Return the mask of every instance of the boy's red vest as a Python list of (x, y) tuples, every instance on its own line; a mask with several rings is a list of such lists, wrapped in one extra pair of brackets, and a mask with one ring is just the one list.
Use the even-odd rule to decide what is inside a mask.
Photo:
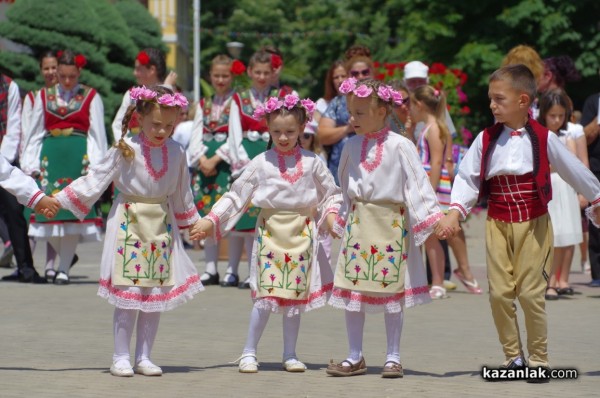
[[(525, 128), (530, 137), (532, 147), (533, 163), (533, 171), (531, 175), (537, 191), (538, 201), (537, 206), (542, 206), (542, 209), (538, 208), (534, 213), (537, 214), (543, 209), (542, 214), (547, 213), (547, 204), (552, 198), (552, 194), (550, 174), (550, 164), (548, 158), (547, 151), (548, 129), (530, 118), (525, 127)], [(494, 126), (484, 129), (483, 136), (482, 159), (480, 173), (480, 200), (490, 193), (490, 181), (486, 181), (485, 176), (487, 171), (489, 160), (494, 146), (504, 127), (503, 123), (496, 123)]]

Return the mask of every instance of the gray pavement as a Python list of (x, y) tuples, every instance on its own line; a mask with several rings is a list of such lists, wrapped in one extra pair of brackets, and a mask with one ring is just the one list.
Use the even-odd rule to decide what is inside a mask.
[[(598, 340), (600, 291), (583, 285), (590, 278), (580, 273), (578, 256), (575, 260), (571, 278), (578, 295), (547, 304), (549, 319), (549, 349), (552, 366), (561, 368), (576, 367), (581, 375), (576, 381), (556, 381), (543, 385), (532, 385), (521, 382), (486, 383), (479, 377), (482, 364), (497, 365), (504, 359), (491, 318), (487, 294), (479, 296), (467, 294), (461, 285), (448, 299), (407, 310), (401, 345), (402, 361), (405, 371), (404, 379), (381, 379), (379, 374), (385, 358), (385, 331), (382, 314), (367, 315), (364, 343), (364, 353), (369, 370), (368, 375), (349, 378), (333, 378), (326, 376), (324, 369), (330, 358), (344, 359), (347, 349), (343, 312), (329, 307), (306, 314), (303, 318), (297, 351), (301, 360), (307, 363), (309, 370), (302, 374), (290, 374), (281, 370), (282, 339), (280, 316), (273, 315), (259, 347), (260, 372), (256, 374), (238, 374), (236, 365), (228, 364), (239, 356), (245, 340), (251, 303), (248, 292), (232, 288), (209, 287), (192, 301), (173, 311), (163, 315), (152, 358), (166, 372), (162, 377), (152, 378), (137, 375), (132, 378), (116, 378), (108, 373), (112, 352), (112, 307), (96, 295), (101, 244), (84, 244), (77, 249), (81, 261), (72, 269), (72, 284), (66, 287), (0, 283), (0, 397), (104, 397), (108, 396), (181, 397), (277, 397), (287, 395), (291, 397), (476, 397), (493, 396), (520, 397), (596, 397), (600, 386), (600, 352), (593, 342)], [(473, 271), (485, 288), (483, 214), (472, 218), (465, 228)], [(41, 246), (35, 254), (38, 270), (42, 268), (44, 251)], [(190, 251), (200, 270), (202, 252)], [(0, 277), (11, 270), (1, 269)]]

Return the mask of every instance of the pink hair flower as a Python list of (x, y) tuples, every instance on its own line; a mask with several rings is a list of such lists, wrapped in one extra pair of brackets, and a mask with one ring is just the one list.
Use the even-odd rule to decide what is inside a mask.
[(397, 105), (401, 105), (404, 103), (404, 99), (401, 93), (397, 91), (392, 89), (390, 92), (391, 98), (394, 104)]
[(259, 120), (263, 118), (266, 114), (267, 113), (265, 109), (262, 105), (260, 105), (254, 110), (253, 117), (253, 118)]
[(339, 88), (339, 92), (343, 94), (347, 94), (351, 92), (356, 88), (356, 84), (357, 80), (354, 78), (348, 78), (342, 82)]
[(303, 99), (299, 102), (301, 102), (301, 104), (309, 114), (311, 116), (314, 111), (315, 107), (315, 103), (312, 100), (308, 99)]
[(146, 86), (142, 86), (140, 87), (135, 87), (130, 90), (130, 98), (133, 100), (152, 100), (157, 97), (157, 93), (150, 89), (145, 87)]
[(381, 85), (378, 89), (377, 95), (378, 93), (379, 98), (386, 102), (389, 102), (392, 97), (391, 96), (391, 90), (389, 86)]
[(283, 105), (288, 109), (288, 110), (293, 108), (298, 103), (299, 99), (299, 97), (297, 95), (293, 94), (289, 94), (284, 97)]
[(157, 99), (157, 103), (160, 105), (166, 106), (168, 107), (172, 107), (177, 105), (176, 102), (174, 95), (166, 94), (163, 95)]
[(368, 87), (367, 86), (363, 84), (364, 85), (360, 85), (357, 89), (353, 90), (353, 92), (357, 97), (361, 98), (365, 98), (369, 96), (373, 93), (373, 89)]
[(183, 109), (187, 109), (188, 104), (189, 104), (188, 100), (185, 96), (180, 93), (176, 93), (173, 95), (174, 99), (175, 105), (178, 106)]
[(275, 97), (271, 97), (266, 101), (265, 105), (265, 109), (266, 113), (270, 113), (278, 109), (280, 109), (283, 104), (284, 103), (280, 101)]

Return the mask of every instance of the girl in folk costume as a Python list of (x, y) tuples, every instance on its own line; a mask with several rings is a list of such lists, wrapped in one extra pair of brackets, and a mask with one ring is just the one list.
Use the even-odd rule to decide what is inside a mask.
[[(80, 176), (87, 174), (89, 168), (98, 164), (108, 150), (104, 125), (104, 108), (99, 94), (93, 88), (80, 84), (78, 80), (86, 61), (83, 55), (75, 55), (69, 50), (59, 52), (57, 70), (58, 84), (41, 89), (36, 96), (29, 130), (26, 134), (27, 139), (23, 154), (22, 169), (28, 174), (39, 175), (41, 189), (48, 194), (56, 193)], [(60, 211), (52, 221), (40, 215), (36, 215), (35, 220), (30, 226), (29, 233), (31, 237), (38, 239), (47, 239), (60, 256), (58, 271), (54, 277), (54, 283), (62, 285), (69, 283), (69, 271), (79, 239), (100, 241), (100, 226), (101, 220), (92, 206), (80, 221), (67, 211)]]
[[(235, 93), (232, 89), (233, 76), (243, 73), (245, 69), (244, 65), (238, 60), (234, 61), (226, 55), (218, 55), (212, 60), (210, 75), (211, 83), (215, 90), (215, 95), (211, 98), (202, 100), (194, 118), (193, 133), (188, 151), (188, 156), (191, 166), (194, 170), (192, 181), (192, 189), (199, 214), (203, 217), (207, 215), (216, 201), (228, 190), (231, 183), (231, 157), (227, 140), (234, 126), (241, 130), (240, 120), (239, 99), (234, 100)], [(214, 285), (219, 283), (219, 275), (217, 271), (217, 264), (219, 252), (219, 245), (209, 239), (204, 245), (206, 268), (201, 280), (204, 285)], [(244, 242), (240, 239), (235, 241), (240, 246), (234, 248), (234, 252), (221, 286), (239, 286), (239, 277), (237, 271), (239, 264), (239, 256), (235, 260), (235, 252), (240, 253)]]
[[(249, 61), (248, 74), (252, 82), (251, 88), (243, 91), (234, 97), (235, 101), (241, 112), (241, 125), (231, 124), (233, 129), (228, 140), (231, 162), (232, 175), (236, 177), (240, 175), (248, 163), (255, 157), (266, 150), (269, 139), (268, 127), (264, 120), (256, 120), (253, 116), (255, 109), (266, 101), (268, 97), (282, 97), (287, 94), (286, 89), (280, 89), (271, 85), (273, 71), (280, 66), (281, 59), (264, 50), (260, 50), (252, 55)], [(243, 247), (244, 245), (249, 259), (251, 254), (254, 229), (260, 209), (250, 206), (234, 228), (234, 232), (228, 236), (230, 264), (235, 266), (229, 271), (236, 275)], [(243, 288), (250, 288), (249, 277), (238, 287)]]
[[(560, 294), (573, 295), (573, 290), (569, 285), (568, 278), (574, 253), (575, 245), (583, 242), (583, 233), (580, 218), (580, 208), (577, 193), (555, 170), (551, 170), (552, 199), (548, 204), (548, 210), (553, 227), (554, 239), (554, 254), (552, 267), (545, 295), (546, 300), (556, 300)], [(549, 131), (557, 135), (559, 139), (569, 150), (572, 154), (576, 154), (575, 140), (567, 133), (567, 122), (570, 117), (570, 100), (566, 93), (560, 89), (552, 89), (543, 94), (539, 102), (539, 113), (538, 122), (543, 126), (547, 127)]]
[(250, 203), (262, 209), (258, 217), (251, 259), (251, 286), (254, 303), (251, 315), (248, 337), (239, 364), (239, 371), (245, 373), (256, 373), (258, 365), (256, 354), (257, 346), (271, 312), (283, 313), (284, 344), (283, 365), (286, 371), (303, 372), (307, 367), (297, 359), (295, 348), (299, 330), (301, 313), (324, 305), (332, 284), (333, 275), (325, 252), (317, 242), (317, 235), (324, 229), (331, 229), (341, 201), (340, 192), (325, 164), (314, 154), (300, 148), (299, 137), (312, 114), (315, 105), (309, 100), (301, 100), (293, 93), (282, 99), (271, 97), (264, 106), (258, 106), (254, 114), (257, 119), (265, 118), (268, 124), (272, 143), (276, 147), (259, 155), (248, 164), (243, 173), (232, 185), (230, 190), (216, 203), (211, 212), (190, 232), (193, 240), (209, 234), (217, 238), (234, 227)]
[(344, 198), (334, 229), (336, 235), (342, 237), (342, 245), (335, 273), (334, 286), (329, 303), (336, 308), (345, 309), (347, 330), (350, 350), (348, 357), (340, 363), (331, 362), (326, 373), (335, 376), (352, 376), (366, 373), (366, 366), (362, 351), (363, 328), (367, 311), (384, 312), (387, 338), (387, 355), (382, 376), (387, 377), (403, 377), (399, 349), (404, 307), (430, 302), (426, 276), (418, 246), (424, 243), (443, 214), (440, 209), (434, 192), (411, 141), (389, 130), (387, 123), (393, 104), (398, 105), (404, 100), (398, 92), (376, 80), (368, 79), (359, 82), (352, 77), (342, 83), (340, 91), (347, 95), (350, 123), (357, 135), (348, 140), (342, 152), (339, 168), (339, 179)]
[[(176, 75), (172, 72), (167, 75), (167, 70), (165, 56), (163, 52), (154, 48), (147, 48), (140, 51), (136, 58), (133, 73), (138, 86), (152, 86), (164, 83), (166, 86), (170, 87), (175, 84)], [(127, 111), (133, 103), (130, 93), (131, 89), (124, 94), (122, 103), (117, 112), (112, 124), (112, 132), (115, 139), (121, 135), (122, 122)], [(134, 112), (128, 126), (130, 131), (134, 134), (139, 133), (140, 127), (139, 116)]]
[[(151, 362), (150, 354), (157, 331), (161, 312), (174, 308), (190, 299), (203, 288), (194, 266), (184, 250), (178, 228), (187, 228), (199, 219), (193, 202), (185, 153), (180, 145), (169, 138), (181, 108), (188, 106), (185, 97), (161, 86), (150, 89), (144, 87), (131, 89), (131, 95), (136, 104), (128, 109), (123, 120), (121, 139), (102, 161), (85, 176), (75, 181), (56, 195), (61, 205), (81, 219), (109, 185), (114, 182), (119, 192), (109, 213), (105, 243), (102, 256), (99, 295), (116, 306), (114, 314), (114, 329), (115, 349), (110, 373), (116, 376), (132, 376), (134, 372), (149, 376), (162, 374), (162, 370)], [(127, 136), (129, 119), (135, 109), (141, 117), (141, 133), (131, 138)], [(137, 338), (135, 358), (136, 368), (132, 369), (129, 358), (129, 345), (137, 317)]]
[[(51, 88), (57, 84), (57, 70), (58, 62), (57, 57), (52, 51), (45, 51), (40, 58), (40, 71), (44, 80), (44, 88)], [(33, 111), (35, 99), (39, 90), (28, 92), (24, 99), (23, 104), (21, 123), (23, 136), (26, 132), (31, 131), (31, 125), (33, 117)], [(56, 256), (56, 252), (50, 243), (46, 244), (46, 256), (45, 277), (49, 282), (53, 281), (56, 274), (54, 267)], [(35, 249), (35, 240), (30, 239), (30, 243), (32, 251)], [(75, 253), (72, 263), (78, 259)], [(23, 144), (27, 141), (24, 136), (22, 141)], [(21, 155), (24, 148), (22, 146), (20, 149)]]

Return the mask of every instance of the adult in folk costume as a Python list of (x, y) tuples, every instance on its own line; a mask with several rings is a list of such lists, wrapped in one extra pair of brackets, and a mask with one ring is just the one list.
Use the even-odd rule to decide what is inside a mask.
[[(26, 134), (27, 138), (22, 161), (23, 170), (28, 174), (37, 176), (42, 190), (48, 194), (56, 193), (80, 176), (87, 174), (87, 170), (98, 163), (107, 151), (107, 143), (104, 125), (104, 107), (99, 94), (92, 88), (79, 83), (81, 69), (87, 64), (84, 55), (76, 55), (70, 50), (58, 52), (57, 85), (42, 89), (35, 98), (31, 125)], [(51, 221), (37, 214), (28, 231), (33, 238), (48, 240), (60, 256), (58, 271), (54, 279), (55, 284), (63, 285), (69, 283), (69, 269), (79, 240), (100, 240), (99, 218), (95, 210), (91, 210), (84, 220), (80, 221), (70, 212), (63, 210)]]

